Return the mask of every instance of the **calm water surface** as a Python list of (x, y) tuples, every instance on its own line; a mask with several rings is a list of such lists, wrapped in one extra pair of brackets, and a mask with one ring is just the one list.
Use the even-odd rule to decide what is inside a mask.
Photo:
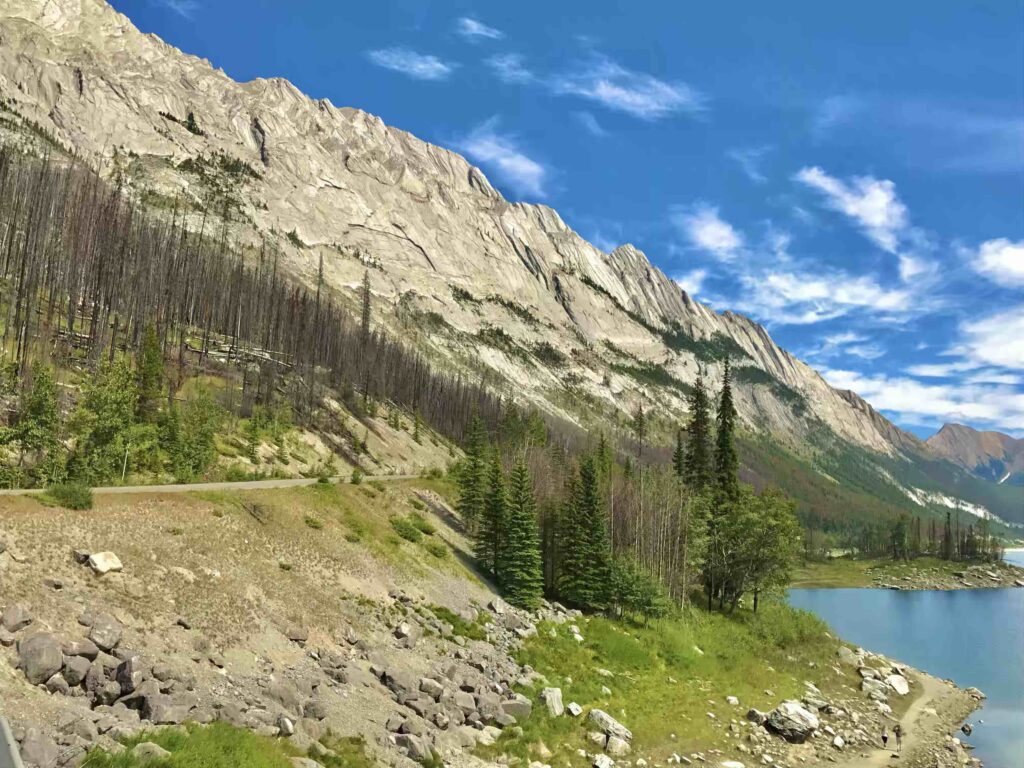
[[(939, 677), (953, 679), (960, 687), (976, 686), (989, 696), (983, 707), (969, 718), (976, 727), (970, 741), (987, 768), (1024, 768), (1024, 589), (1005, 588), (955, 591), (899, 591), (879, 589), (792, 589), (788, 595), (792, 605), (813, 611), (830, 624), (844, 640), (905, 662)], [(1007, 560), (1024, 565), (1024, 551), (1008, 553)]]

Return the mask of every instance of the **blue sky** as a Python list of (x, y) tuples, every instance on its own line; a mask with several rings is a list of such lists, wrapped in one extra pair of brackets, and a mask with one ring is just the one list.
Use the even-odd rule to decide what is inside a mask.
[(835, 385), (855, 389), (901, 425), (925, 436), (947, 420), (1024, 435), (1024, 0), (830, 3), (670, 2), (404, 2), (341, 3), (324, 0), (113, 0), (139, 27), (215, 64), (237, 80), (283, 75), (308, 94), (378, 114), (387, 122), (469, 156), (510, 199), (550, 204), (578, 231), (606, 250), (630, 241), (697, 297), (719, 309), (740, 310), (768, 326), (778, 342), (816, 366)]

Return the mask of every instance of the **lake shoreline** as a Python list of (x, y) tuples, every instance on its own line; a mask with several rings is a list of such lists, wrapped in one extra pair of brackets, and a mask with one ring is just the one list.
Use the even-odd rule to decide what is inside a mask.
[(911, 591), (933, 590), (940, 591), (1011, 588), (1024, 588), (1024, 568), (1008, 562), (970, 564), (925, 558), (908, 562), (901, 562), (884, 559), (851, 560), (845, 557), (828, 562), (808, 562), (796, 574), (790, 588), (857, 588)]

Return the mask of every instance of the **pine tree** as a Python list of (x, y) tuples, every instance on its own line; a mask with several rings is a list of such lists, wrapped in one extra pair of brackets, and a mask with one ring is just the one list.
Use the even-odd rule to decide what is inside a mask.
[(365, 270), (361, 288), (361, 331), (362, 341), (364, 348), (369, 342), (371, 327), (371, 287), (369, 269)]
[(502, 560), (508, 525), (507, 517), (508, 511), (508, 503), (505, 489), (504, 476), (498, 452), (494, 450), (487, 478), (487, 488), (480, 521), (475, 538), (475, 556), (482, 567), (487, 573), (498, 576), (498, 565)]
[(736, 413), (732, 398), (730, 365), (727, 358), (725, 365), (722, 388), (719, 400), (716, 422), (717, 427), (714, 462), (715, 483), (718, 489), (726, 499), (735, 499), (739, 491), (738, 471), (739, 463), (734, 440), (734, 434)]
[(140, 420), (146, 422), (155, 422), (159, 407), (159, 401), (163, 394), (164, 363), (162, 351), (155, 326), (149, 323), (143, 333), (141, 343), (136, 355), (136, 373), (138, 392), (137, 414)]
[(642, 459), (643, 449), (647, 431), (647, 418), (641, 401), (634, 412), (632, 420), (632, 425), (637, 441), (637, 453), (638, 461)]
[(524, 462), (520, 461), (515, 465), (510, 478), (507, 502), (506, 531), (497, 570), (498, 581), (502, 584), (509, 603), (525, 609), (535, 609), (539, 604), (543, 589), (543, 576), (539, 534), (531, 479)]
[[(687, 427), (687, 443), (684, 468), (686, 482), (691, 489), (700, 492), (709, 487), (712, 481), (712, 453), (710, 443), (710, 426), (709, 403), (702, 375), (698, 374), (693, 390), (689, 398), (690, 421)], [(731, 390), (729, 401), (731, 405)]]
[(458, 477), (459, 493), (458, 509), (464, 524), (471, 533), (475, 531), (482, 517), (486, 483), (486, 464), (487, 436), (482, 422), (478, 416), (474, 416), (470, 423), (465, 448), (465, 458)]

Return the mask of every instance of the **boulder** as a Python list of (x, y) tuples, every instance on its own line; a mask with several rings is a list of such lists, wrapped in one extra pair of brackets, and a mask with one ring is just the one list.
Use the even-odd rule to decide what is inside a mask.
[(605, 748), (606, 752), (611, 755), (618, 757), (627, 755), (631, 752), (630, 744), (626, 741), (616, 736), (609, 736)]
[(439, 700), (444, 691), (444, 688), (442, 684), (433, 678), (420, 678), (419, 690), (433, 698), (435, 701)]
[(897, 693), (902, 696), (909, 694), (909, 684), (906, 678), (901, 675), (894, 674), (887, 677), (886, 676), (885, 683)]
[(297, 643), (305, 643), (308, 639), (309, 635), (308, 630), (303, 627), (293, 625), (286, 628), (285, 636), (290, 640)]
[(17, 632), (23, 629), (33, 622), (34, 618), (28, 608), (21, 604), (13, 604), (6, 607), (0, 619), (0, 624), (5, 629), (13, 633)]
[(35, 728), (27, 728), (20, 746), (20, 755), (26, 766), (50, 766), (55, 765), (61, 753), (57, 743), (51, 738), (41, 733)]
[(758, 725), (763, 725), (767, 719), (767, 714), (755, 708), (750, 708), (746, 714), (746, 719)]
[(566, 711), (573, 717), (577, 717), (582, 714), (583, 709), (578, 703), (574, 702), (570, 702), (566, 707)]
[(34, 685), (45, 683), (50, 678), (59, 672), (63, 666), (63, 656), (61, 644), (58, 638), (50, 633), (38, 633), (20, 641), (18, 645), (19, 665), (29, 682)]
[(104, 551), (106, 552), (91, 553), (87, 561), (88, 566), (98, 575), (103, 575), (109, 572), (117, 572), (122, 571), (123, 567), (121, 562), (114, 552)]
[(431, 759), (433, 753), (428, 741), (424, 737), (411, 734), (398, 734), (395, 738), (396, 745), (405, 749), (409, 757), (413, 760), (420, 762)]
[(593, 723), (603, 732), (609, 736), (614, 736), (628, 742), (632, 740), (632, 733), (623, 725), (602, 710), (598, 709), (592, 709), (588, 716), (588, 720)]
[(593, 756), (592, 763), (593, 768), (614, 768), (615, 764), (614, 760), (606, 754), (598, 753)]
[(515, 718), (517, 722), (523, 722), (529, 718), (532, 713), (532, 702), (525, 695), (516, 693), (514, 698), (501, 702), (500, 707), (503, 712)]
[(555, 717), (559, 717), (563, 715), (565, 711), (562, 698), (562, 693), (560, 688), (544, 688), (541, 692), (540, 697), (542, 701), (546, 706), (550, 716)]
[(120, 688), (122, 695), (134, 693), (141, 683), (147, 679), (148, 670), (145, 666), (141, 657), (136, 655), (127, 658), (118, 664), (113, 676)]
[(145, 761), (163, 759), (170, 757), (172, 753), (152, 742), (142, 742), (134, 746), (130, 753), (136, 760)]
[(101, 613), (94, 616), (88, 638), (93, 643), (101, 650), (111, 652), (120, 642), (123, 630), (121, 625), (112, 615), (105, 613)]
[(64, 678), (70, 686), (75, 687), (83, 683), (90, 668), (91, 664), (88, 658), (81, 656), (69, 656), (65, 655), (62, 673)]
[(790, 743), (803, 743), (819, 728), (820, 724), (817, 715), (809, 711), (799, 702), (790, 700), (784, 702), (769, 714), (764, 725), (771, 731), (781, 736)]
[(83, 657), (89, 660), (95, 659), (99, 653), (99, 649), (93, 641), (86, 639), (66, 640), (63, 645), (63, 652), (65, 656), (79, 657)]

